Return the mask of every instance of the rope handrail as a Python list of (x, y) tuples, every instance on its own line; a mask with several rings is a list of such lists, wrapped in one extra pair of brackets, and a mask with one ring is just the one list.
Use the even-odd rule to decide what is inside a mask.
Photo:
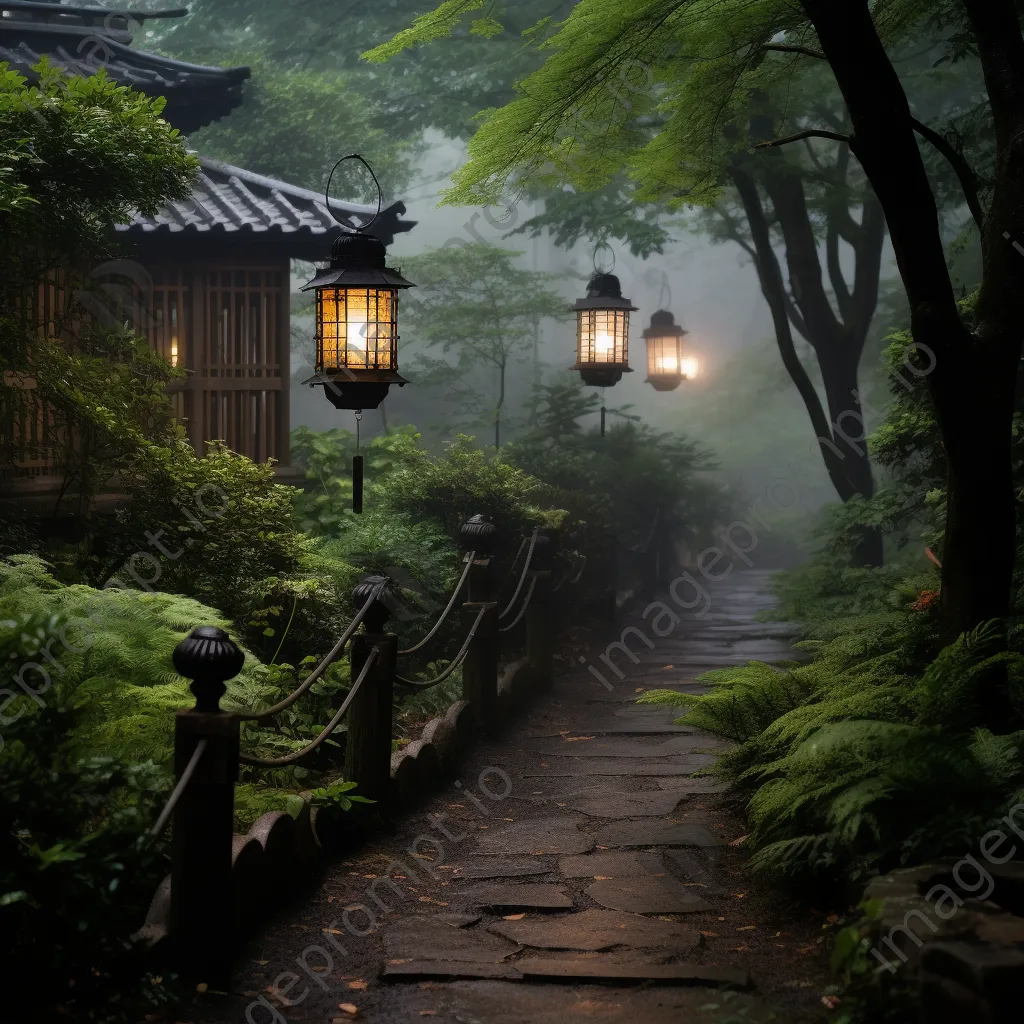
[(517, 601), (531, 563), (539, 531), (539, 528), (535, 528), (530, 538), (529, 547), (523, 569), (517, 586), (514, 594), (506, 608), (499, 614), (498, 618), (503, 619), (511, 610)]
[(290, 694), (272, 707), (259, 712), (244, 713), (239, 715), (240, 721), (257, 721), (272, 717), (291, 706), (318, 681), (326, 670), (338, 657), (373, 603), (377, 598), (384, 584), (380, 583), (375, 588), (332, 649), (309, 675), (305, 681)]
[(156, 823), (149, 831), (149, 836), (154, 838), (162, 832), (169, 818), (192, 776), (199, 761), (208, 744), (207, 738), (201, 738), (198, 742), (192, 755), (182, 774), (171, 793)]
[(537, 578), (535, 575), (531, 580), (530, 585), (521, 608), (515, 619), (508, 625), (504, 627), (499, 627), (499, 632), (507, 632), (514, 628), (522, 618), (529, 604), (537, 582)]
[(528, 538), (523, 536), (519, 547), (513, 560), (509, 567), (506, 577), (498, 589), (496, 600), (500, 600), (500, 595), (504, 593), (512, 579), (517, 565), (525, 547), (528, 542)]
[(317, 737), (302, 749), (279, 758), (269, 759), (259, 758), (244, 754), (239, 754), (239, 759), (242, 763), (259, 766), (275, 767), (290, 764), (316, 749), (335, 731), (379, 656), (378, 647), (373, 647), (369, 653), (367, 659), (340, 708), (331, 721)]
[(561, 587), (567, 583), (571, 586), (575, 586), (581, 578), (587, 563), (587, 556), (584, 554), (579, 554), (579, 568), (574, 577), (570, 572), (566, 572), (557, 585), (552, 588), (552, 592), (557, 592)]
[(476, 552), (471, 550), (466, 557), (465, 569), (447, 605), (438, 620), (430, 631), (416, 644), (409, 648), (397, 651), (398, 655), (406, 655), (414, 653), (424, 647), (434, 636), (446, 620), (455, 604), (456, 600), (464, 585), (472, 568)]
[(464, 661), (471, 643), (482, 620), (488, 609), (484, 606), (479, 611), (461, 648), (444, 671), (437, 677), (430, 680), (413, 680), (400, 676), (396, 676), (396, 681), (408, 685), (424, 688), (434, 685), (443, 681)]

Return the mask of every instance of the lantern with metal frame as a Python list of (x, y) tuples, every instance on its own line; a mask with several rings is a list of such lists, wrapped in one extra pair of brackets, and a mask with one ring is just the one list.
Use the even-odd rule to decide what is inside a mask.
[[(358, 410), (378, 408), (392, 384), (403, 386), (407, 381), (398, 374), (398, 296), (401, 289), (414, 286), (400, 274), (386, 265), (386, 248), (380, 240), (366, 232), (377, 216), (358, 231), (340, 234), (333, 243), (330, 266), (320, 272), (301, 290), (315, 292), (315, 318), (316, 374), (302, 383), (324, 387), (326, 397), (337, 409)], [(358, 159), (367, 167), (378, 189), (378, 216), (383, 198), (376, 177), (361, 156), (354, 154), (339, 161), (331, 173), (346, 159)], [(327, 206), (329, 210), (329, 178)]]
[(676, 324), (672, 313), (665, 310), (659, 310), (652, 314), (650, 326), (643, 331), (646, 343), (648, 372), (647, 381), (658, 391), (674, 391), (688, 375), (683, 365), (694, 361), (684, 358), (682, 338), (689, 333)]
[(617, 383), (625, 372), (631, 372), (628, 362), (629, 313), (637, 310), (630, 300), (622, 296), (620, 281), (613, 273), (597, 271), (595, 250), (595, 273), (589, 282), (586, 297), (577, 300), (573, 307), (577, 315), (577, 361), (573, 368), (579, 371), (585, 385), (601, 387), (612, 386)]

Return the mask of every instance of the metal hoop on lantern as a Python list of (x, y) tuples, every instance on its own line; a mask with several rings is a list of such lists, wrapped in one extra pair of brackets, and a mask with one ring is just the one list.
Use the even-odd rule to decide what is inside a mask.
[[(378, 408), (392, 384), (408, 383), (398, 372), (398, 296), (401, 289), (413, 287), (399, 272), (387, 267), (385, 245), (366, 231), (380, 215), (384, 196), (379, 182), (368, 162), (359, 154), (351, 154), (341, 158), (330, 171), (325, 192), (326, 210), (343, 229), (333, 242), (329, 267), (319, 272), (302, 290), (315, 292), (315, 376), (302, 383), (324, 387), (327, 399), (338, 409), (358, 410)], [(331, 208), (329, 191), (335, 171), (345, 160), (356, 159), (367, 169), (378, 191), (377, 213), (366, 223), (353, 231), (340, 222)]]
[(598, 253), (606, 247), (612, 255), (612, 269), (614, 269), (614, 249), (606, 242), (601, 242), (594, 248), (593, 259), (595, 273), (589, 283), (586, 297), (577, 300), (573, 307), (577, 315), (577, 361), (573, 368), (579, 371), (584, 384), (600, 387), (612, 386), (617, 383), (625, 372), (631, 372), (628, 361), (629, 312), (638, 310), (630, 300), (622, 296), (620, 281), (613, 273), (600, 270), (598, 266)]

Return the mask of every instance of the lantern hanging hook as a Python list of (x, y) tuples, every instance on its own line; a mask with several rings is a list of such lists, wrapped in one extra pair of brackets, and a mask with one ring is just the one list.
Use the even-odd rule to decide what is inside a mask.
[[(615, 268), (615, 251), (607, 241), (601, 241), (595, 246), (592, 257), (594, 270), (595, 274), (611, 274)], [(605, 248), (611, 255), (611, 266), (607, 269), (601, 269), (598, 264), (598, 254)]]
[(671, 302), (671, 290), (667, 273), (662, 271), (658, 305), (659, 309), (667, 309)]
[(335, 215), (331, 207), (329, 193), (334, 174), (340, 164), (347, 160), (354, 159), (362, 163), (369, 173), (378, 191), (377, 211), (367, 224), (355, 228), (355, 233), (362, 233), (368, 230), (380, 215), (382, 206), (382, 189), (370, 165), (360, 154), (355, 153), (344, 156), (338, 160), (330, 172), (325, 193), (325, 202), (327, 210), (340, 226), (346, 227)]

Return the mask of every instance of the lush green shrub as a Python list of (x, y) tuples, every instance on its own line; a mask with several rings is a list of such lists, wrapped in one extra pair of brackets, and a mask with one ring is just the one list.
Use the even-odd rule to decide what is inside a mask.
[[(4, 1002), (11, 1019), (49, 1021), (65, 1016), (82, 1021), (110, 1020), (119, 1004), (134, 1005), (135, 1009), (161, 1001), (164, 987), (153, 978), (146, 980), (144, 960), (128, 939), (140, 926), (158, 881), (168, 869), (164, 843), (148, 840), (144, 834), (169, 792), (170, 776), (150, 760), (83, 753), (82, 733), (95, 718), (88, 691), (70, 672), (56, 674), (41, 703), (28, 700), (3, 706), (2, 776), (0, 791), (0, 952), (8, 978), (40, 977), (40, 965), (45, 965), (46, 986), (13, 985)], [(58, 614), (31, 612), (0, 621), (0, 661), (16, 674), (25, 663), (45, 663), (45, 651), (54, 649), (66, 620)], [(105, 749), (100, 741), (92, 745), (93, 751)]]
[(1012, 700), (1024, 712), (1024, 659), (1021, 630), (1012, 631), (1009, 651), (999, 624), (989, 624), (940, 649), (932, 609), (918, 609), (821, 620), (810, 639), (797, 644), (814, 655), (810, 664), (774, 666), (758, 663), (711, 672), (702, 678), (714, 687), (705, 695), (688, 698), (665, 690), (644, 695), (643, 702), (685, 705), (690, 711), (679, 720), (731, 738), (738, 744), (718, 761), (714, 771), (733, 781), (747, 801), (753, 866), (777, 880), (844, 888), (880, 871), (937, 856), (958, 854), (1004, 814), (1024, 784), (1024, 731), (998, 737), (980, 727), (986, 688), (1008, 681)]

